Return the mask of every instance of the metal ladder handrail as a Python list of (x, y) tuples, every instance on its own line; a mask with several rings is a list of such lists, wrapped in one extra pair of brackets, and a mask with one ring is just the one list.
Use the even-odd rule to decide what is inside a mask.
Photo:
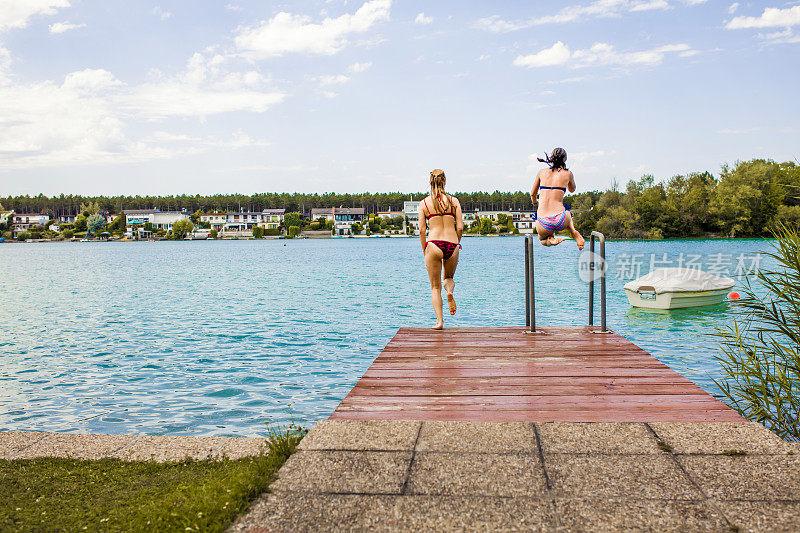
[(590, 238), (589, 289), (589, 325), (592, 326), (594, 318), (593, 314), (594, 306), (594, 290), (595, 266), (595, 238), (599, 242), (601, 277), (601, 332), (607, 332), (606, 319), (606, 277), (605, 254), (605, 238), (603, 234), (597, 231), (592, 231)]
[[(598, 239), (601, 264), (601, 332), (607, 332), (606, 319), (606, 279), (605, 256), (605, 238), (603, 234), (597, 231), (593, 231), (590, 236), (589, 291), (589, 326), (593, 326), (595, 262), (595, 239)], [(525, 275), (526, 327), (530, 327), (530, 332), (535, 333), (536, 329), (535, 310), (534, 257), (533, 236), (529, 234), (524, 239)]]

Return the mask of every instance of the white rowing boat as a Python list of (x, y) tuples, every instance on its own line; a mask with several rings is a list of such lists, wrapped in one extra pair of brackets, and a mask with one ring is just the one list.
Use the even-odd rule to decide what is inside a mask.
[(631, 304), (635, 307), (658, 309), (674, 309), (719, 304), (725, 299), (729, 291), (734, 285), (734, 280), (727, 277), (720, 277), (697, 269), (681, 268), (661, 268), (652, 271), (648, 274), (626, 284), (624, 289)]

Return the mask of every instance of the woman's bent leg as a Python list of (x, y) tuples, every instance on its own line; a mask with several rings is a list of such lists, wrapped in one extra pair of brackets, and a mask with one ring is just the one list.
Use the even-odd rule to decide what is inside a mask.
[(441, 279), (442, 259), (443, 255), (441, 250), (434, 245), (429, 244), (426, 249), (425, 256), (425, 265), (429, 275), (431, 286), (431, 299), (436, 316), (437, 322), (433, 329), (443, 329), (443, 304), (441, 294), (441, 290), (442, 286)]
[(446, 291), (449, 309), (451, 315), (456, 314), (456, 304), (454, 296), (454, 286), (455, 288), (454, 275), (458, 264), (459, 256), (459, 248), (456, 248), (452, 255), (444, 263), (444, 287)]
[(566, 214), (568, 225), (568, 229), (572, 234), (574, 238), (579, 249), (580, 250), (584, 249), (585, 241), (581, 234), (575, 228), (571, 214), (568, 210)]

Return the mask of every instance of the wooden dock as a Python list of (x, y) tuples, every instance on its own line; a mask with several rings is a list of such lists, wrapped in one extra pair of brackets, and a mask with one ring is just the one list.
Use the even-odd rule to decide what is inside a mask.
[(598, 328), (545, 328), (541, 334), (526, 333), (523, 327), (498, 328), (450, 328), (440, 331), (421, 328), (401, 328), (333, 413), (330, 419), (373, 420), (410, 420), (580, 422), (739, 422), (744, 421), (736, 412), (625, 338), (615, 333), (592, 333)]

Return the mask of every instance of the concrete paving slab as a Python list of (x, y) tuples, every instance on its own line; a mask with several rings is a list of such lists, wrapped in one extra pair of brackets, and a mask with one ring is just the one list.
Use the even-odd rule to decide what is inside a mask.
[(709, 497), (721, 500), (800, 500), (800, 456), (777, 455), (727, 456), (720, 455), (692, 456), (685, 455), (676, 457), (688, 474), (702, 489)]
[(537, 451), (537, 445), (534, 429), (530, 423), (492, 423), (441, 421), (428, 421), (423, 423), (416, 450), (424, 451), (499, 453), (533, 453)]
[(544, 453), (600, 453), (617, 454), (621, 453), (636, 454), (659, 454), (663, 451), (658, 447), (656, 439), (643, 423), (537, 423)]
[(794, 533), (800, 530), (800, 501), (783, 501), (773, 502), (755, 501), (751, 502), (745, 501), (738, 502), (718, 502), (717, 505), (727, 517), (733, 526), (741, 532), (790, 532)]
[(724, 515), (707, 502), (703, 501), (669, 500), (636, 500), (616, 499), (578, 499), (570, 500), (556, 499), (555, 506), (563, 529), (567, 531), (699, 531), (711, 531), (720, 532), (729, 530)]
[(545, 490), (545, 479), (537, 454), (470, 454), (417, 452), (412, 467), (407, 489), (407, 494), (442, 494), (463, 496), (468, 495), (501, 496), (541, 496)]
[(721, 423), (650, 423), (652, 428), (665, 443), (672, 447), (673, 453), (682, 454), (716, 454), (735, 450), (750, 453), (783, 454), (797, 451), (796, 445), (785, 441), (756, 422), (729, 423)]
[(229, 532), (287, 531), (537, 531), (552, 531), (557, 521), (552, 501), (538, 498), (517, 498), (402, 496), (388, 496), (338, 495), (279, 492), (262, 497), (254, 504), (249, 512), (235, 523)]
[(21, 450), (46, 437), (50, 433), (38, 432), (16, 431), (2, 431), (0, 434), (0, 459), (11, 459)]
[(298, 448), (302, 450), (381, 450), (412, 451), (422, 422), (410, 421), (388, 421), (324, 420), (317, 423), (303, 439)]
[(659, 455), (594, 455), (549, 454), (545, 456), (545, 466), (549, 475), (555, 497), (653, 499), (675, 499), (698, 500), (703, 498), (670, 457), (665, 454)]
[(394, 511), (394, 516), (390, 516), (385, 523), (386, 530), (412, 531), (552, 531), (557, 523), (557, 518), (553, 502), (549, 499), (521, 497), (509, 498), (474, 496), (467, 497), (449, 496), (440, 497), (428, 496), (404, 496), (397, 499)]
[(334, 451), (304, 451), (293, 454), (278, 472), (278, 479), (271, 485), (270, 490), (277, 491), (281, 490), (340, 493), (401, 494), (413, 452)]
[(117, 435), (48, 433), (45, 437), (15, 454), (13, 459), (27, 459), (39, 457), (55, 457), (85, 459), (99, 459), (109, 457), (120, 457), (117, 452), (136, 441), (139, 437), (135, 436)]
[(400, 496), (319, 494), (296, 492), (277, 492), (264, 495), (251, 505), (250, 509), (229, 528), (227, 532), (256, 532), (260, 531), (281, 532), (335, 531), (364, 531), (385, 529), (384, 525), (394, 514), (395, 501)]

